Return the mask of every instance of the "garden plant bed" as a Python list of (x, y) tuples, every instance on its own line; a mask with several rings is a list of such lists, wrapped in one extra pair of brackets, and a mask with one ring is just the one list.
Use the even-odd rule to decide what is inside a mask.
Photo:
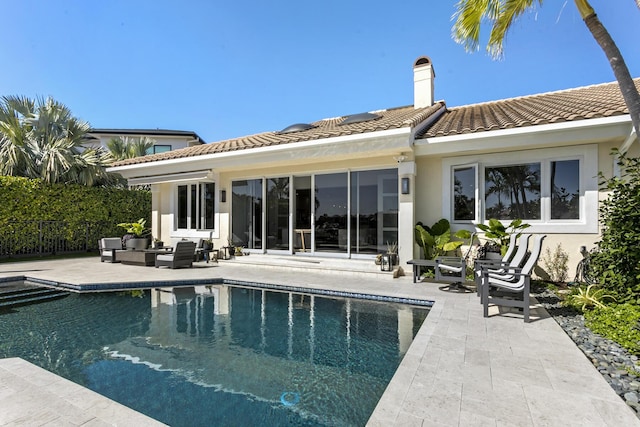
[(635, 411), (636, 415), (640, 418), (640, 378), (631, 372), (640, 372), (640, 363), (637, 356), (630, 353), (618, 344), (591, 331), (585, 324), (585, 317), (571, 308), (563, 307), (558, 296), (553, 292), (536, 283), (532, 288), (532, 293), (538, 301), (542, 305), (589, 359), (618, 395)]

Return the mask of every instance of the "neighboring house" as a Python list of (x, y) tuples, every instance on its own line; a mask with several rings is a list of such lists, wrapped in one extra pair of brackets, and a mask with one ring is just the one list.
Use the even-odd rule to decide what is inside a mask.
[(388, 243), (398, 242), (401, 263), (421, 255), (414, 241), (414, 225), (418, 220), (429, 226), (444, 217), (451, 221), (453, 229), (474, 229), (474, 224), (496, 217), (505, 219), (519, 217), (532, 225), (530, 232), (549, 234), (546, 244), (553, 249), (560, 242), (576, 264), (580, 245), (591, 247), (599, 239), (598, 200), (607, 196), (598, 190), (598, 170), (611, 177), (615, 163), (609, 152), (618, 147), (637, 156), (640, 152), (625, 105), (616, 83), (605, 84), (465, 106), (448, 108), (444, 101), (433, 102), (434, 72), (430, 59), (422, 56), (414, 63), (414, 105), (322, 120), (308, 124), (297, 123), (278, 132), (269, 132), (118, 162), (110, 170), (121, 173), (132, 184), (150, 184), (153, 194), (153, 234), (166, 241), (213, 236), (217, 247), (226, 246), (228, 239), (250, 251), (265, 253), (367, 258), (386, 251)]
[(154, 145), (147, 154), (156, 154), (179, 149), (200, 145), (206, 143), (195, 132), (187, 131), (152, 129), (91, 129), (88, 135), (89, 138), (85, 144), (89, 146), (96, 147), (101, 146), (107, 149), (107, 144), (112, 138), (123, 137), (147, 137), (156, 141)]

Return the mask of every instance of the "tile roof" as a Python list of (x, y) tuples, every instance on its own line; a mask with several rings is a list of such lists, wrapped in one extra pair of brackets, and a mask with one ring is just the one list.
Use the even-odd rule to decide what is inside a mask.
[(373, 112), (381, 117), (377, 119), (358, 123), (341, 125), (342, 121), (348, 116), (326, 119), (311, 123), (314, 127), (308, 130), (290, 133), (270, 132), (263, 133), (207, 144), (151, 155), (118, 161), (112, 166), (121, 166), (205, 155), (226, 152), (286, 144), (381, 131), (404, 128), (413, 128), (423, 122), (442, 107), (444, 106), (444, 102), (436, 102), (433, 106), (417, 109), (410, 106), (378, 111)]
[[(431, 126), (415, 137), (419, 139), (522, 127), (620, 115), (629, 113), (616, 82), (559, 91), (450, 108)], [(640, 91), (640, 77), (634, 80)]]
[(206, 142), (195, 132), (191, 131), (187, 131), (163, 129), (124, 129), (102, 128), (92, 128), (89, 132), (89, 134), (110, 135), (128, 135), (151, 136), (163, 136), (186, 137), (192, 138), (202, 145)]

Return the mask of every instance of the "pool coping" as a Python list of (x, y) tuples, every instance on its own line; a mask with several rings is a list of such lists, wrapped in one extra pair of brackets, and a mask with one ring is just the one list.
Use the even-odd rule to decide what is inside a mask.
[(0, 278), (0, 284), (10, 282), (27, 282), (78, 293), (120, 291), (172, 287), (219, 285), (230, 285), (288, 292), (349, 298), (411, 305), (431, 308), (435, 302), (431, 300), (399, 297), (363, 293), (311, 288), (241, 280), (220, 278), (179, 280), (149, 281), (144, 281), (113, 283), (104, 282), (98, 283), (72, 284), (63, 282), (47, 280), (23, 275), (19, 276)]

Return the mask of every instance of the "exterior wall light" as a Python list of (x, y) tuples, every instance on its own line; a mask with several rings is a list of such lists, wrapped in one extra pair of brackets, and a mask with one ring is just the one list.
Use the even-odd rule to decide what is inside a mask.
[(404, 194), (410, 194), (410, 178), (408, 177), (404, 177), (402, 178), (401, 179), (401, 193)]

